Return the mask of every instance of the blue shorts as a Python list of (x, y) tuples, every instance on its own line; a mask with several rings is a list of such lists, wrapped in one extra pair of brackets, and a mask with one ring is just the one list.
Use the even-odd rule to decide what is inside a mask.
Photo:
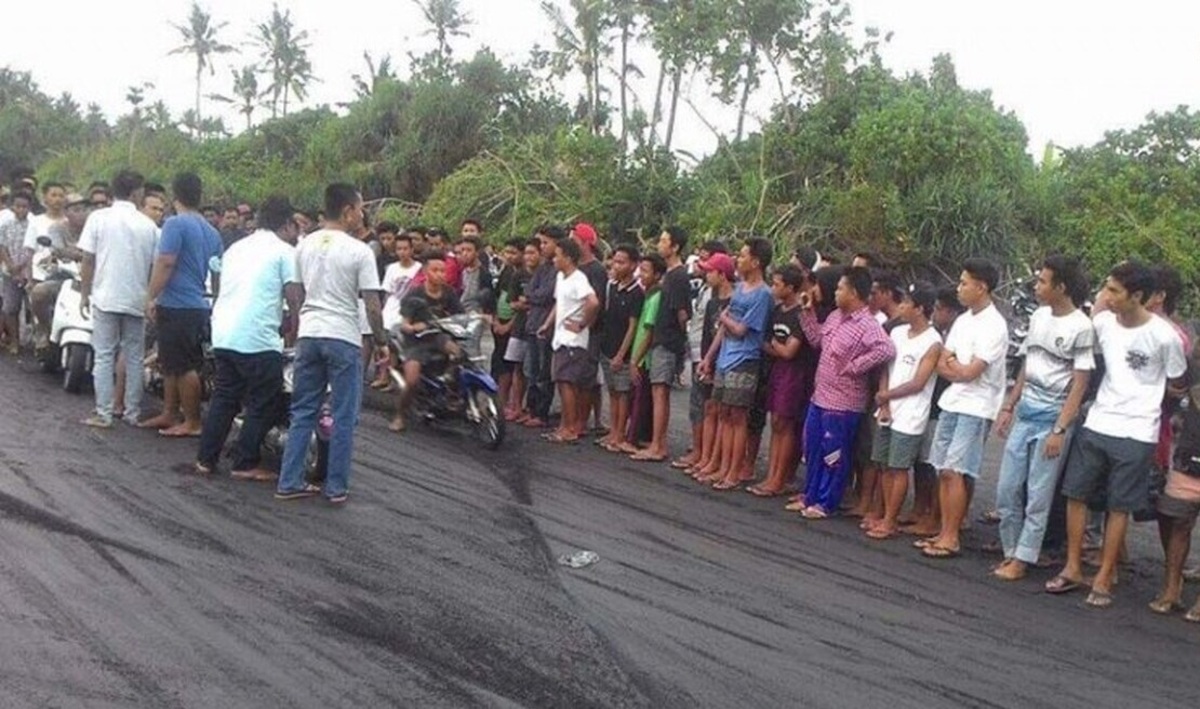
[(978, 479), (981, 471), (985, 445), (992, 421), (971, 415), (942, 411), (938, 420), (928, 461), (938, 472), (949, 471)]

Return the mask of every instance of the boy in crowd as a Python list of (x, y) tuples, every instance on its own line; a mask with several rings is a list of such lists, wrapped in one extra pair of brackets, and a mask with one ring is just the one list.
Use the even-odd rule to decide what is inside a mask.
[(630, 420), (625, 445), (618, 447), (621, 453), (636, 454), (640, 450), (636, 445), (649, 437), (652, 426), (652, 401), (649, 377), (650, 355), (654, 342), (654, 328), (657, 321), (662, 299), (660, 284), (667, 271), (667, 264), (658, 253), (643, 254), (639, 267), (639, 280), (644, 292), (644, 301), (633, 345), (633, 356), (630, 363), (633, 386), (633, 393), (630, 410)]
[[(717, 436), (720, 405), (712, 396), (713, 390), (712, 375), (707, 373), (702, 376), (697, 363), (697, 380), (693, 383), (694, 393), (690, 414), (693, 418), (699, 413), (701, 434), (695, 451), (697, 455), (695, 462), (687, 469), (693, 478), (702, 482), (716, 482), (720, 463), (719, 440)], [(730, 304), (736, 272), (733, 260), (723, 252), (714, 252), (709, 258), (701, 262), (700, 266), (705, 275), (706, 287), (711, 293), (705, 305), (702, 321), (701, 351), (707, 353), (713, 346), (719, 327), (719, 317)]]
[(513, 283), (510, 303), (515, 313), (511, 335), (504, 355), (505, 361), (513, 366), (513, 387), (509, 398), (506, 418), (516, 423), (524, 424), (531, 416), (526, 405), (526, 394), (528, 387), (526, 364), (530, 349), (533, 345), (528, 334), (529, 303), (526, 295), (532, 275), (542, 263), (540, 243), (536, 238), (525, 242), (522, 248), (522, 267)]
[[(397, 332), (401, 321), (401, 307), (403, 300), (414, 285), (422, 269), (421, 264), (414, 259), (413, 245), (411, 237), (407, 233), (396, 236), (393, 241), (393, 251), (396, 259), (386, 267), (382, 282), (385, 300), (383, 305), (382, 318), (384, 329), (392, 332)], [(375, 380), (370, 384), (371, 388), (379, 390), (387, 389), (390, 384), (387, 366), (380, 366)]]
[(734, 490), (745, 481), (743, 463), (746, 456), (748, 429), (748, 413), (758, 393), (764, 342), (773, 304), (770, 287), (764, 281), (764, 271), (773, 258), (773, 247), (767, 239), (752, 238), (740, 249), (737, 264), (740, 281), (735, 289), (729, 306), (718, 316), (719, 332), (700, 369), (703, 375), (715, 370), (713, 398), (720, 404), (718, 433), (721, 441), (721, 461), (712, 488), (719, 490)]
[(600, 347), (601, 365), (605, 382), (609, 390), (610, 410), (610, 429), (607, 435), (598, 440), (596, 444), (614, 453), (626, 442), (626, 429), (628, 425), (631, 393), (633, 386), (630, 363), (633, 345), (644, 300), (644, 293), (634, 273), (641, 259), (636, 247), (623, 244), (614, 249), (610, 266), (611, 280), (607, 285)]
[(762, 497), (772, 497), (783, 493), (799, 459), (796, 435), (798, 420), (806, 414), (811, 395), (815, 364), (814, 352), (804, 337), (800, 322), (800, 294), (809, 287), (809, 280), (798, 266), (787, 265), (772, 274), (772, 294), (775, 301), (770, 323), (770, 331), (764, 346), (769, 374), (767, 410), (770, 414), (771, 438), (769, 447), (767, 475), (763, 482), (748, 488), (750, 493)]
[(686, 328), (691, 315), (691, 296), (689, 279), (682, 260), (688, 239), (686, 231), (676, 225), (662, 231), (658, 243), (658, 251), (667, 266), (667, 272), (662, 281), (662, 299), (654, 329), (649, 375), (653, 405), (653, 421), (652, 438), (648, 447), (632, 455), (632, 459), (642, 462), (662, 462), (668, 460), (667, 432), (670, 414), (670, 392), (687, 349)]
[[(935, 369), (934, 385), (929, 422), (922, 437), (920, 457), (913, 467), (913, 505), (908, 519), (901, 518), (901, 532), (922, 537), (936, 535), (940, 530), (940, 508), (938, 502), (938, 472), (928, 461), (935, 430), (941, 411), (938, 402), (951, 382), (937, 375)], [(937, 291), (931, 319), (931, 323), (943, 341), (950, 331), (955, 321), (965, 310), (958, 299), (956, 286), (945, 286)]]
[(566, 237), (560, 228), (552, 226), (540, 227), (535, 236), (538, 243), (541, 263), (531, 272), (531, 278), (526, 287), (525, 302), (528, 307), (526, 325), (528, 345), (525, 362), (525, 378), (528, 386), (530, 415), (522, 424), (531, 428), (543, 428), (547, 426), (554, 393), (552, 382), (551, 363), (552, 350), (550, 338), (541, 332), (541, 328), (554, 308), (554, 295), (557, 273), (554, 263), (557, 243)]
[(11, 355), (18, 354), (20, 343), (20, 314), (24, 298), (23, 291), (27, 262), (26, 253), (23, 246), (25, 235), (29, 227), (29, 215), (34, 200), (30, 193), (22, 191), (15, 193), (11, 199), (11, 214), (0, 227), (0, 294), (3, 321), (1, 328), (7, 344), (7, 352)]
[(937, 366), (941, 353), (942, 342), (940, 334), (930, 323), (937, 292), (927, 284), (914, 284), (903, 297), (895, 314), (900, 324), (889, 333), (897, 354), (882, 373), (876, 397), (878, 425), (874, 436), (872, 460), (882, 468), (881, 483), (883, 502), (883, 515), (881, 521), (865, 530), (870, 539), (882, 540), (894, 537), (899, 532), (898, 515), (907, 495), (909, 471), (919, 456), (932, 404)]
[(505, 358), (517, 321), (517, 312), (513, 307), (515, 285), (520, 282), (521, 275), (524, 270), (524, 240), (515, 237), (507, 242), (501, 252), (502, 265), (495, 281), (495, 315), (491, 326), (494, 342), (491, 358), (491, 373), (498, 383), (501, 408), (507, 417), (513, 397), (514, 383), (520, 375), (515, 372), (515, 367)]
[[(690, 469), (700, 458), (701, 451), (705, 401), (711, 394), (711, 383), (702, 386), (699, 377), (699, 365), (705, 355), (703, 317), (692, 317), (688, 325), (688, 354), (691, 365), (692, 385), (689, 391), (689, 420), (693, 434), (691, 446), (685, 455), (673, 461), (671, 467), (681, 470)], [(692, 314), (703, 314), (712, 296), (712, 289), (708, 284), (703, 264), (716, 254), (726, 254), (726, 247), (722, 242), (714, 240), (704, 243), (687, 262), (692, 282), (693, 297)], [(731, 274), (733, 271), (733, 260), (728, 258)]]
[(895, 347), (871, 313), (867, 303), (872, 281), (870, 271), (865, 268), (851, 266), (841, 276), (834, 295), (836, 306), (823, 323), (818, 321), (811, 295), (802, 299), (801, 326), (808, 341), (821, 350), (816, 376), (816, 386), (805, 424), (805, 452), (807, 463), (807, 479), (803, 496), (797, 503), (804, 506), (802, 514), (806, 519), (820, 520), (838, 512), (849, 472), (852, 468), (855, 437), (869, 395), (867, 374), (895, 356)]
[(379, 244), (380, 252), (377, 256), (377, 265), (381, 282), (385, 277), (388, 267), (397, 261), (397, 256), (395, 252), (395, 245), (400, 233), (399, 227), (395, 223), (388, 221), (381, 221), (375, 229)]
[(1094, 331), (1090, 319), (1077, 307), (1088, 297), (1088, 285), (1080, 263), (1074, 259), (1056, 256), (1047, 258), (1037, 276), (1035, 295), (1041, 306), (1031, 315), (1028, 334), (1023, 344), (1024, 364), (997, 420), (997, 433), (1008, 437), (1001, 466), (997, 494), (997, 505), (1000, 516), (999, 532), (1005, 560), (993, 571), (997, 578), (1012, 581), (1024, 578), (1028, 566), (1037, 563), (1062, 465), (1094, 366)]
[(939, 402), (942, 411), (936, 428), (929, 461), (939, 473), (939, 501), (941, 513), (941, 529), (937, 536), (917, 543), (926, 557), (940, 559), (956, 557), (961, 549), (959, 537), (970, 501), (967, 478), (978, 480), (988, 431), (1002, 406), (1006, 382), (1006, 361), (1008, 342), (1007, 323), (993, 303), (992, 294), (999, 281), (999, 272), (995, 265), (984, 259), (969, 259), (964, 262), (958, 286), (959, 301), (967, 310), (954, 323), (938, 363), (938, 374), (951, 382)]
[(558, 271), (554, 294), (555, 305), (539, 332), (541, 336), (553, 330), (552, 346), (553, 350), (552, 371), (554, 381), (558, 387), (562, 410), (562, 417), (558, 428), (543, 438), (555, 443), (573, 443), (583, 435), (588, 415), (586, 394), (582, 393), (595, 379), (595, 364), (589, 353), (590, 328), (599, 311), (599, 301), (586, 276), (579, 268), (581, 249), (573, 239), (563, 239), (556, 245), (555, 266)]
[(1146, 305), (1156, 288), (1153, 271), (1138, 262), (1128, 261), (1113, 268), (1103, 289), (1108, 309), (1093, 318), (1097, 349), (1106, 366), (1095, 399), (1072, 449), (1062, 488), (1068, 503), (1067, 515), (1068, 537), (1067, 562), (1061, 572), (1045, 585), (1048, 593), (1066, 593), (1082, 585), (1082, 549), (1089, 501), (1099, 490), (1105, 490), (1107, 512), (1101, 564), (1085, 603), (1091, 607), (1106, 608), (1114, 602), (1111, 591), (1131, 514), (1147, 505), (1147, 471), (1152, 463), (1159, 432), (1165, 386), (1180, 387), (1187, 367), (1182, 342), (1170, 324), (1149, 311)]
[[(571, 237), (579, 245), (581, 253), (579, 269), (583, 272), (597, 297), (602, 312), (606, 305), (608, 278), (608, 269), (596, 256), (598, 237), (596, 230), (591, 224), (580, 222), (571, 229)], [(586, 430), (588, 415), (595, 411), (595, 432), (602, 430), (601, 421), (602, 395), (600, 383), (597, 376), (601, 357), (603, 318), (597, 317), (590, 327), (588, 353), (591, 360), (592, 381), (581, 384), (581, 408), (585, 413), (582, 425)]]

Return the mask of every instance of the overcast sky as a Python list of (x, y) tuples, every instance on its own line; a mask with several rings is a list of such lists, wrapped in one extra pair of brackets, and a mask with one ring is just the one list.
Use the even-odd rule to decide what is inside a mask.
[[(957, 66), (960, 83), (972, 88), (990, 88), (997, 103), (1015, 111), (1026, 124), (1035, 156), (1048, 141), (1065, 146), (1093, 143), (1108, 129), (1135, 127), (1149, 111), (1196, 103), (1199, 88), (1195, 68), (1200, 65), (1200, 4), (1175, 0), (1142, 0), (1136, 3), (1099, 0), (851, 0), (856, 26), (872, 25), (895, 34), (882, 53), (894, 71), (924, 70), (936, 53), (950, 52)], [(150, 99), (162, 98), (177, 116), (193, 105), (193, 58), (167, 55), (181, 40), (170, 22), (185, 22), (191, 0), (55, 0), (51, 14), (35, 4), (25, 4), (19, 32), (11, 24), (21, 13), (7, 12), (8, 27), (0, 40), (0, 64), (32, 71), (43, 90), (55, 94), (69, 90), (81, 104), (96, 101), (111, 118), (129, 109), (123, 100), (128, 86), (145, 81), (155, 83)], [(422, 53), (433, 47), (412, 0), (296, 0), (280, 3), (312, 37), (311, 60), (321, 82), (312, 87), (307, 105), (345, 101), (354, 95), (350, 75), (364, 70), (363, 51), (392, 55), (400, 67), (407, 69), (406, 52)], [(462, 4), (475, 21), (470, 38), (455, 41), (456, 56), (467, 56), (484, 43), (506, 60), (523, 61), (533, 43), (552, 43), (537, 0), (463, 0)], [(247, 45), (254, 25), (269, 16), (272, 0), (208, 0), (201, 4), (227, 25), (221, 36), (230, 44)], [(682, 105), (676, 147), (701, 155), (712, 150), (716, 141), (692, 108)], [(736, 114), (710, 98), (704, 76), (696, 76), (689, 87), (694, 104), (721, 129), (732, 129)], [(230, 91), (230, 67), (257, 60), (257, 50), (244, 45), (243, 54), (219, 57), (216, 77), (205, 76), (205, 93)], [(642, 54), (648, 78), (637, 89), (647, 105), (653, 100), (653, 57)], [(764, 95), (755, 110), (761, 114), (772, 98)], [(231, 112), (226, 124), (238, 128), (243, 122)]]

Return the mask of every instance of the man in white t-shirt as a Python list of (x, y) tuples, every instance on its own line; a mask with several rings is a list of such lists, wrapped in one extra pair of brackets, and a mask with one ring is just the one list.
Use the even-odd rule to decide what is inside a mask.
[[(42, 237), (50, 237), (52, 248), (58, 249), (64, 247), (64, 238), (67, 233), (67, 222), (65, 213), (67, 194), (65, 186), (56, 182), (47, 182), (42, 188), (43, 202), (46, 212), (30, 216), (24, 242), (24, 246), (28, 259), (39, 248), (38, 239)], [(32, 275), (33, 281), (43, 280), (36, 271)]]
[(415, 279), (422, 269), (422, 265), (415, 260), (412, 238), (408, 232), (395, 237), (394, 250), (397, 260), (388, 266), (383, 277), (383, 289), (386, 299), (383, 309), (383, 325), (385, 329), (392, 330), (399, 326), (401, 318), (401, 303), (409, 291)]
[(942, 516), (940, 534), (925, 542), (922, 551), (925, 556), (938, 559), (957, 556), (960, 551), (960, 529), (971, 500), (966, 478), (978, 479), (988, 432), (1002, 405), (1006, 381), (1007, 323), (993, 303), (992, 294), (999, 281), (999, 270), (988, 260), (972, 258), (965, 261), (958, 285), (958, 298), (967, 311), (957, 318), (946, 340), (938, 365), (938, 374), (951, 383), (938, 402), (941, 409), (928, 461), (939, 473), (939, 497)]
[(1061, 572), (1045, 585), (1049, 593), (1067, 593), (1083, 584), (1082, 549), (1089, 502), (1097, 492), (1105, 491), (1107, 515), (1101, 565), (1086, 601), (1090, 607), (1105, 608), (1114, 602), (1111, 592), (1131, 513), (1148, 506), (1148, 474), (1159, 435), (1160, 419), (1166, 385), (1179, 386), (1187, 365), (1182, 342), (1170, 323), (1148, 311), (1146, 304), (1157, 287), (1153, 271), (1140, 263), (1126, 261), (1110, 271), (1104, 290), (1108, 309), (1093, 318), (1098, 350), (1104, 360), (1105, 372), (1081, 432), (1073, 445), (1061, 490), (1068, 500), (1067, 521), (1068, 540), (1067, 561)]
[(354, 186), (336, 182), (325, 189), (326, 227), (305, 237), (297, 249), (297, 275), (304, 289), (294, 367), (291, 419), (276, 495), (277, 500), (301, 499), (321, 493), (323, 488), (304, 480), (304, 460), (326, 393), (330, 389), (333, 426), (323, 493), (331, 503), (340, 504), (347, 500), (354, 432), (360, 407), (363, 382), (362, 336), (359, 324), (359, 301), (364, 303), (377, 352), (386, 357), (386, 337), (382, 326), (379, 277), (374, 253), (367, 244), (349, 235), (362, 227), (364, 202)]
[(119, 173), (112, 181), (114, 201), (112, 206), (92, 212), (85, 223), (78, 246), (84, 253), (81, 270), (81, 309), (86, 313), (90, 311), (93, 325), (92, 346), (94, 354), (93, 373), (95, 396), (95, 413), (83, 422), (87, 425), (102, 428), (111, 428), (114, 416), (114, 372), (118, 350), (123, 356), (126, 372), (123, 419), (132, 425), (137, 425), (143, 388), (143, 358), (145, 342), (145, 307), (157, 243), (157, 227), (135, 205), (141, 201), (144, 179), (140, 174), (127, 170)]
[(582, 253), (579, 244), (571, 239), (560, 239), (556, 247), (554, 262), (558, 271), (555, 288), (555, 306), (537, 333), (541, 336), (553, 329), (552, 345), (552, 376), (558, 388), (562, 405), (562, 419), (557, 430), (544, 436), (551, 442), (566, 443), (579, 440), (587, 421), (587, 406), (581, 394), (582, 387), (590, 387), (594, 379), (595, 364), (588, 352), (590, 328), (600, 309), (599, 300), (583, 271), (578, 268)]
[(875, 402), (879, 407), (876, 414), (878, 421), (872, 448), (872, 461), (884, 470), (881, 480), (884, 502), (884, 516), (880, 522), (866, 530), (868, 538), (880, 540), (892, 538), (899, 533), (898, 516), (907, 496), (909, 472), (919, 457), (930, 416), (938, 362), (942, 345), (941, 337), (930, 321), (938, 292), (929, 284), (914, 284), (904, 294), (894, 312), (900, 324), (891, 331), (890, 336), (897, 354), (888, 367), (883, 369)]
[(1056, 488), (1065, 456), (1094, 366), (1094, 330), (1090, 319), (1078, 307), (1088, 296), (1088, 283), (1078, 259), (1055, 256), (1046, 259), (1038, 274), (1034, 290), (1041, 307), (1032, 314), (1028, 333), (1021, 349), (1025, 362), (997, 419), (997, 433), (1007, 437), (997, 491), (997, 507), (1000, 515), (999, 532), (1005, 560), (992, 572), (999, 579), (1013, 581), (1024, 578), (1028, 566), (1038, 561)]
[(276, 421), (276, 409), (283, 384), (284, 304), (293, 321), (286, 329), (290, 333), (303, 296), (297, 279), (295, 249), (289, 244), (296, 239), (299, 229), (293, 219), (294, 209), (286, 197), (272, 196), (263, 203), (257, 215), (257, 230), (233, 243), (222, 257), (219, 295), (212, 309), (211, 337), (216, 370), (215, 385), (204, 421), (195, 468), (204, 475), (213, 472), (235, 416), (244, 409), (243, 421), (233, 457), (231, 477), (239, 480), (274, 481), (276, 474), (260, 467), (262, 445), (266, 434)]

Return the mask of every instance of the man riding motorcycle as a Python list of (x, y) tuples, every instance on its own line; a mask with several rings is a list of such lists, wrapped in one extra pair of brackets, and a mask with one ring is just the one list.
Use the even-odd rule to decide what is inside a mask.
[(430, 251), (423, 256), (425, 280), (422, 284), (413, 288), (401, 303), (402, 319), (399, 326), (404, 348), (403, 372), (406, 386), (401, 393), (396, 415), (389, 428), (397, 433), (404, 430), (407, 405), (421, 380), (422, 368), (443, 355), (453, 360), (461, 356), (461, 350), (453, 340), (444, 334), (426, 334), (435, 320), (464, 312), (457, 293), (448, 284), (445, 258), (440, 252)]
[(30, 304), (35, 320), (35, 349), (40, 350), (48, 346), (50, 328), (53, 317), (53, 310), (66, 275), (56, 269), (55, 264), (65, 262), (82, 263), (83, 253), (78, 244), (88, 212), (88, 199), (77, 193), (70, 193), (66, 200), (66, 228), (62, 234), (62, 245), (47, 251), (39, 251), (35, 257), (37, 261), (30, 266), (34, 276), (28, 292)]

